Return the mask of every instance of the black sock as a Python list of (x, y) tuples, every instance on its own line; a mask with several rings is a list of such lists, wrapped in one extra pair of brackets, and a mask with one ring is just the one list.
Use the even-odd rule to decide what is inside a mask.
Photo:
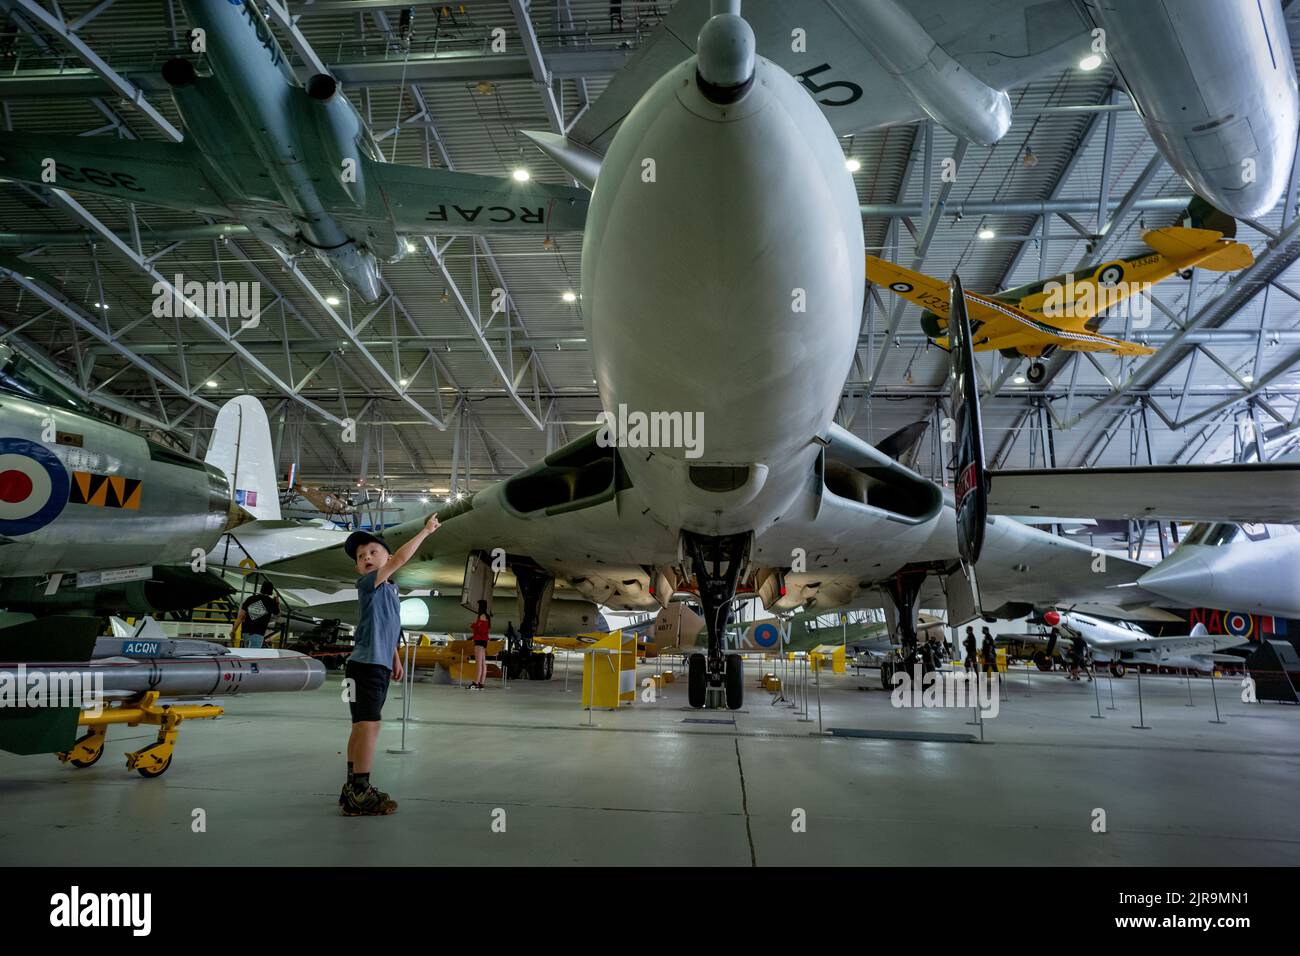
[(354, 774), (354, 788), (360, 790), (366, 789), (369, 785), (370, 772), (358, 773)]

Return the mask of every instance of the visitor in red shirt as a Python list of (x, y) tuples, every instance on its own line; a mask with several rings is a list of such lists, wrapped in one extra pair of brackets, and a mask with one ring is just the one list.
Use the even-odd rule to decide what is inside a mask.
[(479, 600), (476, 618), (471, 627), (471, 634), (474, 644), (474, 651), (476, 663), (476, 677), (474, 682), (468, 685), (468, 689), (480, 690), (484, 688), (484, 682), (486, 675), (486, 650), (488, 645), (491, 615), (487, 612), (486, 600)]

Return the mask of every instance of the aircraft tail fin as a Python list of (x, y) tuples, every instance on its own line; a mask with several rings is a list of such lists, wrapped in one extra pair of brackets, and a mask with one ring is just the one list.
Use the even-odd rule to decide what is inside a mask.
[(1254, 260), (1251, 249), (1243, 243), (1224, 241), (1223, 234), (1217, 230), (1175, 226), (1146, 232), (1142, 240), (1155, 251), (1171, 260), (1189, 260), (1189, 264), (1208, 270), (1222, 272), (1233, 271), (1250, 266)]
[(877, 449), (897, 461), (903, 463), (904, 458), (911, 458), (929, 426), (929, 419), (907, 424), (876, 444)]
[(236, 502), (258, 520), (281, 520), (274, 456), (268, 419), (260, 402), (252, 396), (241, 395), (227, 402), (219, 411), (205, 459), (206, 463), (220, 469), (230, 477), (235, 490)]

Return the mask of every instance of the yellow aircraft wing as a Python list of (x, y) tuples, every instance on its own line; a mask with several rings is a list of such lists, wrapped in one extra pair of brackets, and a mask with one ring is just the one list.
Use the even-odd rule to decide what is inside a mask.
[[(948, 283), (903, 267), (874, 256), (867, 255), (866, 260), (866, 274), (868, 281), (886, 288), (916, 305), (935, 314), (946, 321), (949, 314), (949, 292)], [(970, 319), (976, 319), (973, 313)]]
[[(967, 291), (965, 295), (971, 321), (979, 324), (974, 333), (974, 348), (979, 351), (1001, 348), (1052, 345), (1066, 350), (1111, 352), (1128, 355), (1151, 354), (1154, 350), (1146, 346), (1097, 334), (1084, 329), (1060, 328), (1016, 306), (982, 294)], [(867, 256), (867, 276), (870, 281), (883, 286), (946, 321), (948, 317), (948, 285), (942, 281), (872, 256)], [(936, 339), (937, 344), (946, 347), (946, 339)]]

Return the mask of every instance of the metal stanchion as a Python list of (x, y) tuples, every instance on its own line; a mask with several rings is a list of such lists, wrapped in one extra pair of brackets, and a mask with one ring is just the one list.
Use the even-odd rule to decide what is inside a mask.
[(1095, 719), (1105, 719), (1101, 712), (1099, 693), (1099, 685), (1094, 676), (1094, 691), (1097, 713), (1089, 716)]
[(817, 688), (818, 718), (818, 734), (823, 734), (822, 711), (820, 689), (820, 679), (816, 680)]
[(799, 719), (800, 722), (811, 722), (808, 699), (808, 659), (806, 653), (800, 660), (800, 679), (802, 702), (802, 715)]
[(403, 699), (403, 714), (401, 718), (401, 746), (397, 749), (388, 749), (386, 753), (402, 755), (415, 752), (406, 747), (406, 729), (410, 718), (413, 681), (413, 675), (411, 663), (413, 645), (408, 641), (405, 650), (405, 659), (403, 679), (404, 688)]
[(1226, 722), (1221, 720), (1217, 700), (1217, 693), (1215, 681), (1215, 670), (1212, 663), (1210, 676), (1216, 716), (1215, 719), (1209, 722), (1216, 724), (1225, 724)]
[(1190, 678), (1190, 668), (1185, 668), (1185, 677), (1187, 684), (1188, 698), (1188, 702), (1185, 706), (1190, 707), (1195, 707), (1192, 697), (1192, 692)]
[(1113, 674), (1108, 670), (1108, 683), (1110, 695), (1110, 704), (1107, 709), (1112, 710), (1117, 710), (1114, 700), (1113, 685)]
[[(589, 684), (587, 705), (588, 717), (588, 727), (592, 727), (592, 717), (594, 697), (595, 671), (595, 659), (593, 656), (592, 661), (592, 680), (588, 682), (584, 679), (584, 683)], [(596, 653), (594, 650), (589, 653)]]
[(1135, 668), (1137, 675), (1137, 679), (1139, 702), (1139, 725), (1131, 725), (1133, 729), (1152, 729), (1144, 724), (1144, 718), (1143, 701), (1141, 683), (1141, 666)]
[(566, 649), (565, 652), (565, 684), (563, 692), (565, 693), (569, 692), (568, 684), (569, 676), (569, 660), (572, 653)]

